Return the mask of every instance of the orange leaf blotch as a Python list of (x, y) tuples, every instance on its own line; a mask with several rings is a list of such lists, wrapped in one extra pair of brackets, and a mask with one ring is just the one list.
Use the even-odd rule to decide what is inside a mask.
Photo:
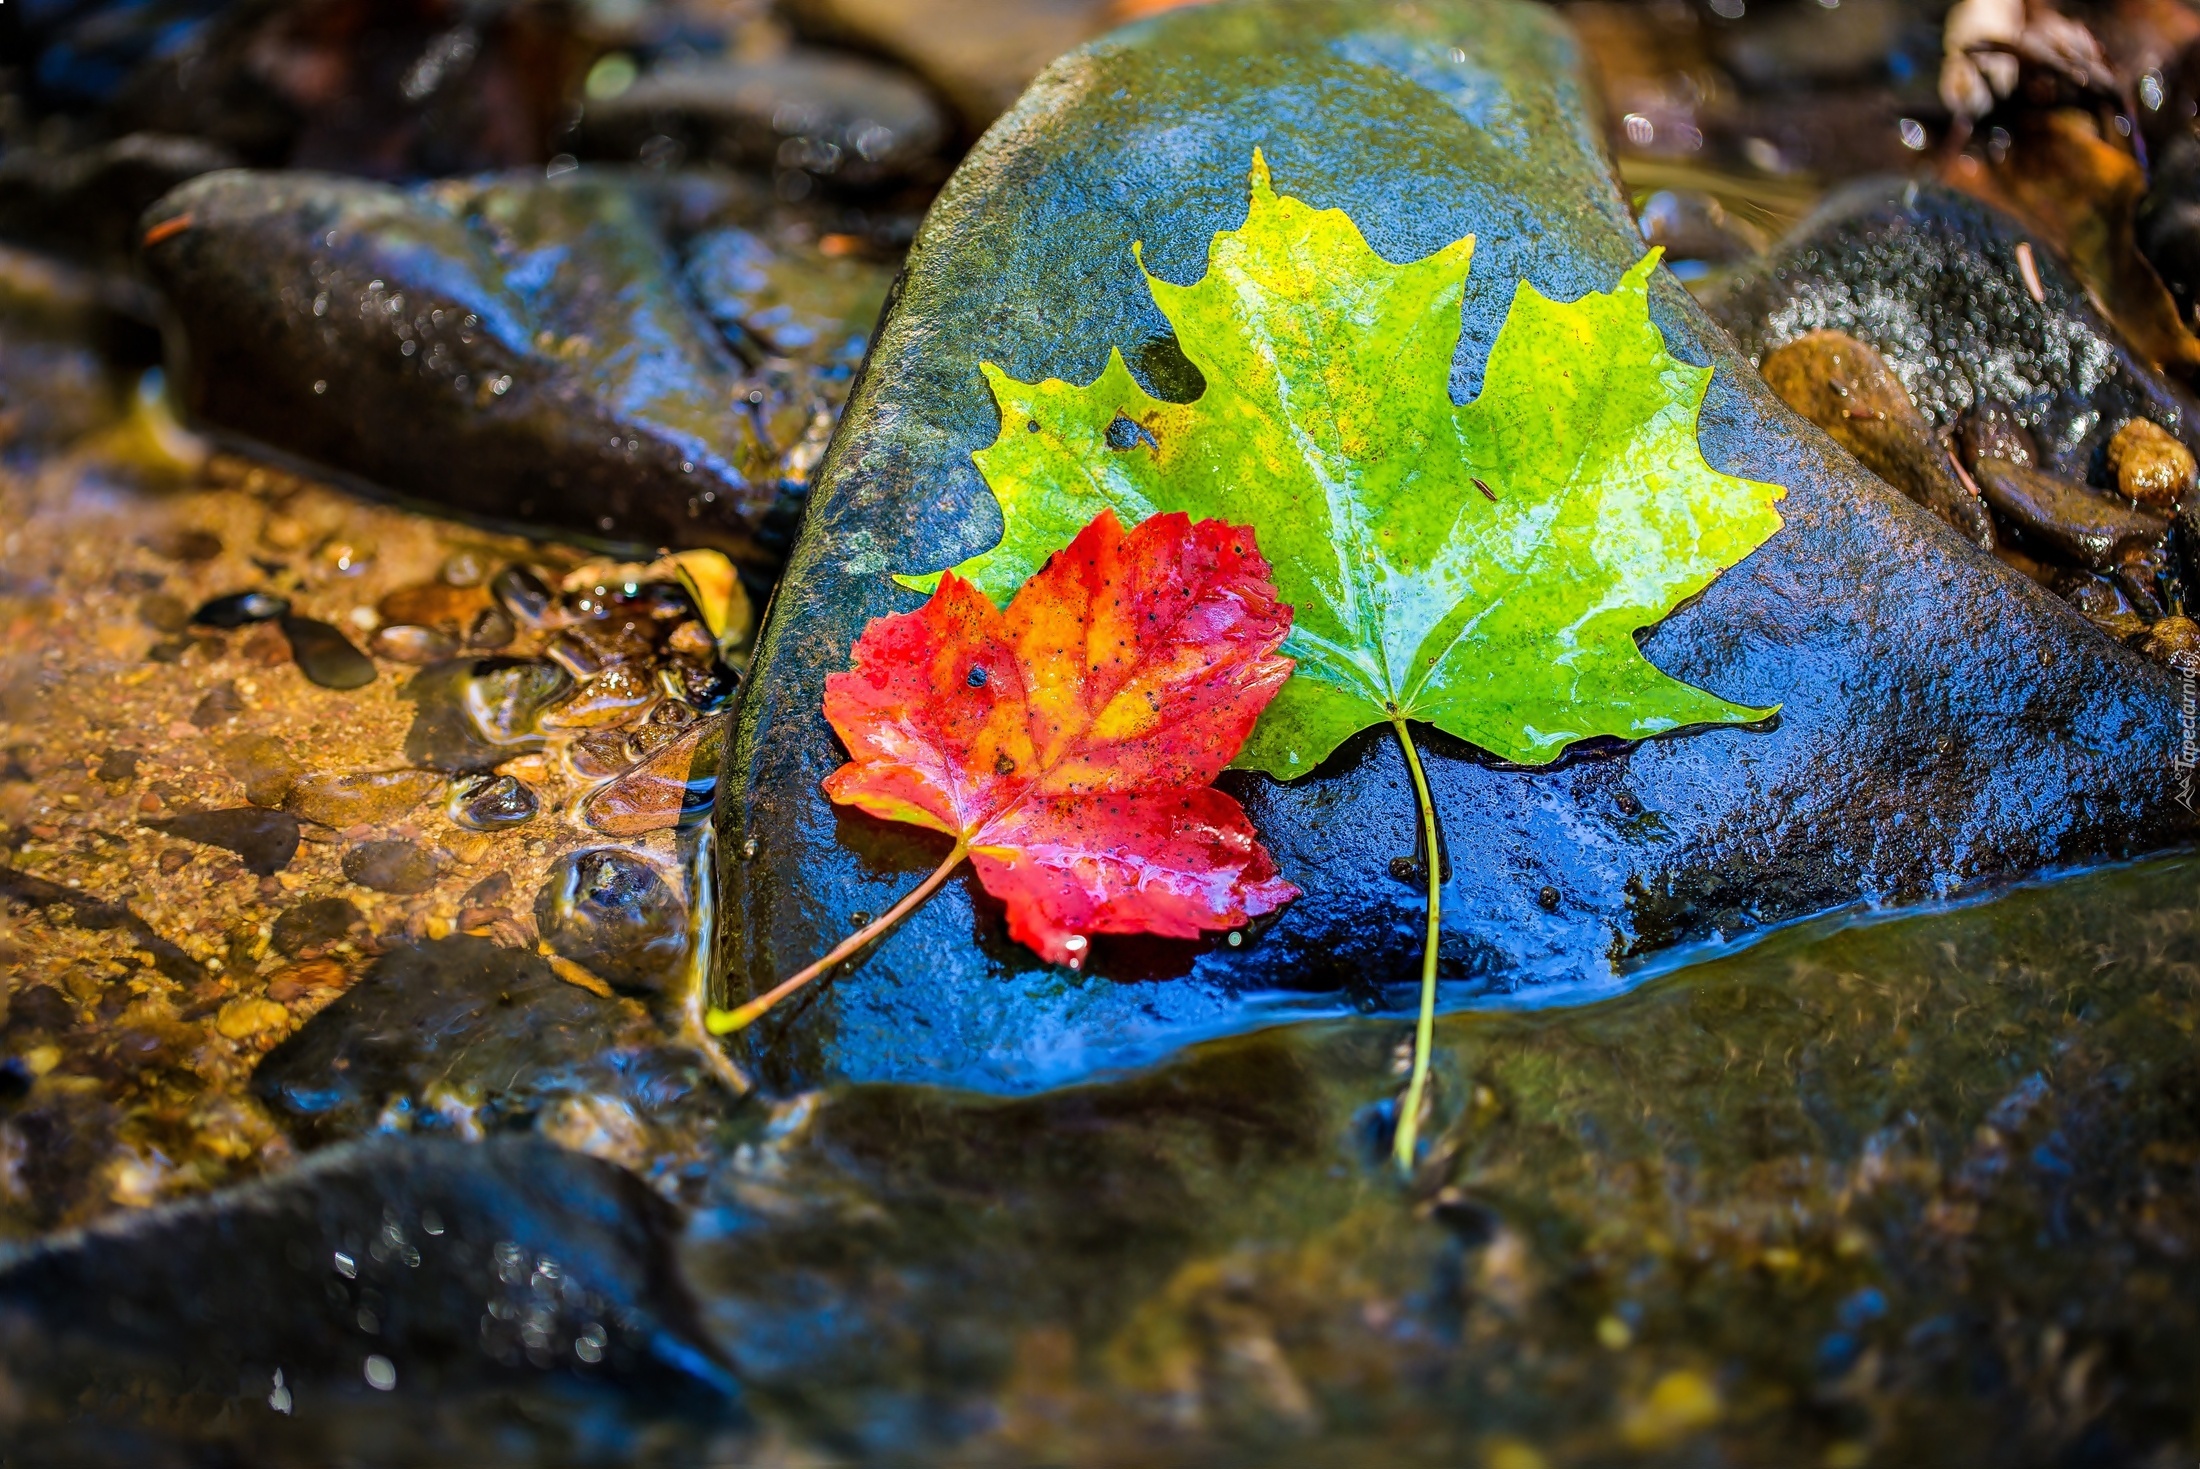
[(1236, 801), (1212, 788), (1294, 666), (1276, 652), (1291, 626), (1249, 529), (1169, 513), (1128, 530), (1106, 509), (1023, 586), (1005, 612), (951, 573), (917, 612), (873, 620), (855, 646), (852, 668), (827, 679), (825, 714), (853, 757), (824, 782), (829, 797), (883, 818), (924, 825), (967, 841), (982, 884), (1007, 904), (1012, 934), (1054, 962), (1080, 963), (1088, 933), (1145, 932), (1180, 937), (1238, 926), (1294, 897)]

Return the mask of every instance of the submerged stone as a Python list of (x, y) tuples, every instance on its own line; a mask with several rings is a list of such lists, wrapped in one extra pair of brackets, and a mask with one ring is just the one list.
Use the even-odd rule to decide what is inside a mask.
[[(935, 839), (833, 808), (818, 785), (846, 756), (820, 713), (823, 687), (869, 619), (917, 605), (888, 574), (946, 567), (996, 541), (1001, 520), (969, 457), (999, 431), (981, 361), (1024, 381), (1091, 381), (1118, 345), (1152, 390), (1182, 400), (1203, 391), (1146, 290), (1139, 265), (1177, 284), (1202, 275), (1212, 234), (1244, 220), (1246, 169), (1260, 146), (1281, 192), (1349, 212), (1386, 260), (1414, 261), (1470, 232), (1478, 237), (1450, 390), (1466, 401), (1521, 279), (1556, 301), (1611, 287), (1643, 247), (1583, 111), (1573, 43), (1548, 11), (1491, 3), (1317, 3), (1187, 8), (1128, 29), (1061, 60), (981, 143), (936, 203), (826, 463), (743, 698), (720, 811), (720, 916), (731, 999), (761, 993), (905, 894), (939, 859)], [(2142, 852), (2189, 839), (2196, 828), (2164, 770), (2179, 741), (2175, 680), (2105, 637), (2048, 592), (1978, 551), (1792, 415), (1675, 280), (1655, 276), (1651, 312), (1676, 355), (1713, 366), (1700, 440), (1716, 469), (1788, 486), (1784, 530), (1643, 641), (1664, 671), (1735, 701), (1781, 706), (1777, 722), (1585, 750), (1546, 769), (1509, 770), (1442, 736), (1422, 742), (1451, 860), (1439, 956), (1446, 1007), (1566, 986), (1620, 984), (1649, 956), (1843, 905), (1957, 893), (2016, 873)], [(1225, 775), (1300, 898), (1238, 943), (1099, 939), (1082, 975), (1047, 969), (1007, 939), (999, 907), (959, 873), (861, 963), (744, 1034), (753, 1064), (777, 1086), (856, 1076), (1021, 1091), (1145, 1062), (1192, 1039), (1351, 1006), (1411, 1007), (1425, 918), (1388, 859), (1416, 851), (1416, 809), (1403, 759), (1388, 731), (1368, 730), (1305, 780)], [(1929, 417), (1974, 396), (1956, 366), (1978, 359), (2058, 385), (2036, 407), (2051, 466), (2065, 464), (2135, 414), (2182, 431), (2180, 401), (2131, 364), (2043, 256), (2053, 311), (2037, 311), (2005, 252), (2007, 325), (1950, 309), (1952, 347), (1934, 354), (1917, 293), (1978, 254), (1946, 206), (1909, 224), (1931, 247), (1889, 291), (1916, 335), (1881, 341), (1858, 322), (1786, 316), (1794, 331), (1833, 326), (1877, 347)], [(1981, 212), (1978, 237), (2000, 251), (2007, 236)]]
[(415, 808), (443, 784), (442, 778), (432, 772), (415, 770), (359, 772), (316, 772), (296, 776), (281, 801), (283, 808), (304, 819), (335, 828), (391, 821)]
[(154, 829), (187, 841), (223, 848), (239, 855), (248, 870), (263, 877), (284, 870), (294, 857), (301, 837), (298, 821), (286, 812), (249, 806), (236, 808), (185, 813), (172, 818), (145, 822)]
[(181, 399), (202, 420), (445, 507), (500, 519), (560, 525), (625, 543), (715, 545), (756, 566), (776, 564), (795, 507), (782, 502), (772, 455), (744, 415), (725, 411), (735, 396), (736, 364), (683, 305), (669, 251), (622, 186), (583, 178), (455, 182), (412, 191), (324, 174), (224, 172), (195, 179), (151, 209), (145, 265), (174, 307), (190, 359)]
[(408, 840), (389, 840), (360, 843), (347, 849), (340, 860), (345, 877), (364, 887), (391, 894), (412, 895), (432, 888), (448, 860), (440, 853)]
[(655, 864), (638, 854), (615, 848), (594, 848), (567, 855), (552, 869), (534, 904), (536, 924), (540, 937), (560, 954), (616, 985), (642, 990), (659, 990), (675, 980), (688, 955), (687, 910)]

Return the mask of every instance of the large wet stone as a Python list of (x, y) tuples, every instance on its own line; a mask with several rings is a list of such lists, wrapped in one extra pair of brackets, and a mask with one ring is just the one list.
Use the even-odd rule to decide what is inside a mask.
[(586, 103), (575, 146), (585, 157), (664, 164), (679, 160), (770, 172), (784, 170), (859, 189), (909, 181), (934, 168), (933, 183), (945, 169), (936, 160), (949, 126), (929, 93), (906, 74), (859, 58), (820, 52), (795, 52), (761, 62), (688, 62), (654, 67), (615, 96)]
[(624, 187), (577, 174), (557, 183), (523, 179), (438, 185), (411, 191), (319, 174), (228, 171), (194, 180), (149, 210), (146, 268), (174, 306), (189, 360), (180, 398), (196, 418), (434, 505), (497, 519), (553, 524), (631, 544), (713, 544), (756, 566), (777, 561), (799, 502), (783, 495), (774, 458), (747, 416), (729, 409), (738, 396), (737, 363), (682, 302), (670, 254)]
[[(1387, 259), (1414, 260), (1470, 231), (1479, 237), (1452, 391), (1465, 400), (1520, 279), (1558, 300), (1610, 287), (1642, 247), (1581, 106), (1572, 42), (1550, 14), (1523, 5), (1248, 5), (1188, 10), (1130, 29), (1059, 63), (977, 149), (936, 205), (826, 465), (744, 697), (721, 815), (723, 971), (741, 998), (794, 971), (911, 888), (942, 854), (935, 838), (834, 811), (817, 785), (845, 757), (819, 711), (823, 685), (868, 619), (917, 604), (887, 573), (941, 567), (994, 542), (999, 514), (968, 458), (998, 431), (980, 361), (1023, 379), (1091, 380), (1117, 344), (1156, 391), (1182, 398), (1200, 391), (1145, 290), (1131, 244), (1163, 279), (1196, 280), (1213, 233), (1244, 219), (1246, 165), (1260, 145), (1283, 191), (1351, 212)], [(1441, 953), (1446, 1006), (1620, 982), (1634, 959), (1845, 904), (1961, 892), (2023, 872), (2165, 847), (2194, 833), (2168, 769), (2179, 742), (2174, 682), (1874, 478), (1785, 408), (1673, 279), (1657, 277), (1652, 310), (1679, 356), (1715, 365), (1701, 441), (1717, 468), (1789, 486), (1785, 530), (1645, 641), (1664, 670), (1730, 698), (1783, 707), (1773, 729), (1726, 729), (1583, 753), (1544, 771), (1503, 770), (1450, 740), (1427, 738), (1431, 777), (1452, 860)], [(1415, 851), (1412, 789), (1394, 740), (1371, 729), (1307, 780), (1226, 777), (1302, 896), (1244, 944), (1100, 940), (1083, 975), (1048, 969), (1006, 939), (1000, 909), (959, 874), (860, 966), (747, 1033), (753, 1060), (770, 1082), (889, 1076), (1016, 1091), (1144, 1061), (1196, 1037), (1354, 1006), (1409, 1006), (1425, 919), (1411, 887), (1388, 876), (1389, 859)]]
[(326, 1143), (386, 1126), (474, 1135), (532, 1128), (566, 1102), (592, 1099), (629, 1110), (642, 1125), (685, 1126), (724, 1104), (693, 1056), (658, 1045), (646, 1016), (630, 1003), (607, 999), (560, 979), (540, 956), (466, 936), (456, 936), (385, 955), (366, 976), (267, 1055), (253, 1076), (253, 1092), (305, 1142)]
[(678, 1214), (627, 1172), (534, 1140), (513, 1138), (471, 1146), (446, 1140), (386, 1139), (320, 1154), (279, 1179), (62, 1237), (0, 1271), (0, 1329), (10, 1380), (7, 1441), (24, 1462), (81, 1465), (201, 1462), (443, 1464), (631, 1462), (653, 1435), (687, 1440), (688, 1463), (702, 1459), (694, 1440), (741, 1424), (734, 1385), (701, 1334), (670, 1260)]
[[(1933, 183), (1881, 178), (1858, 182), (1838, 192), (1770, 253), (1724, 280), (1705, 305), (1752, 362), (1816, 329), (1842, 331), (1879, 351), (1923, 413), (1941, 429), (1951, 429), (1974, 402), (2009, 404), (2036, 437), (2046, 469), (2075, 478), (2114, 483), (2101, 461), (2106, 444), (2128, 418), (2148, 418), (2191, 444), (2200, 442), (2194, 401), (2130, 350), (2092, 304), (2083, 285), (2021, 223), (1967, 195)], [(2020, 249), (2040, 290), (2034, 298)]]

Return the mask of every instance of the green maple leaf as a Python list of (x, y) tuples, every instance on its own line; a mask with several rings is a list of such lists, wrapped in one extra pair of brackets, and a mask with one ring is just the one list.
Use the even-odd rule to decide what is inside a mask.
[[(1774, 711), (1743, 706), (1669, 677), (1644, 658), (1634, 639), (1778, 530), (1781, 488), (1712, 471), (1697, 446), (1695, 421), (1712, 372), (1674, 359), (1647, 312), (1648, 255), (1610, 291), (1559, 304), (1520, 283), (1473, 402), (1455, 405), (1448, 388), (1473, 237), (1404, 266), (1382, 260), (1346, 214), (1276, 194), (1256, 152), (1246, 225), (1214, 236), (1206, 275), (1188, 287), (1147, 276), (1152, 295), (1208, 386), (1193, 404), (1159, 401), (1137, 385), (1118, 350), (1093, 384), (1022, 383), (984, 365), (1003, 420), (997, 441), (974, 457), (1004, 513), (1003, 540), (954, 569), (1000, 603), (1104, 506), (1131, 524), (1164, 510), (1252, 523), (1296, 618), (1284, 650), (1299, 666), (1237, 760), (1285, 779), (1309, 773), (1346, 738), (1374, 724), (1420, 720), (1514, 762), (1541, 765), (1586, 736), (1646, 737), (1686, 726), (1758, 722)], [(901, 578), (927, 590), (938, 577)]]

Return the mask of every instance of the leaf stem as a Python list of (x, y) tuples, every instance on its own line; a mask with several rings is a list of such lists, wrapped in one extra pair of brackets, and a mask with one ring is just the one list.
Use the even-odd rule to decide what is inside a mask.
[(730, 1011), (711, 1010), (704, 1023), (711, 1034), (726, 1035), (742, 1030), (787, 998), (891, 930), (925, 900), (970, 853), (967, 841), (960, 838), (942, 863), (921, 883), (880, 916), (843, 940), (826, 954), (765, 993)]
[(1410, 1174), (1414, 1165), (1419, 1118), (1425, 1094), (1432, 1043), (1441, 909), (1442, 864), (1434, 808), (1424, 771), (1404, 717), (1393, 709), (1389, 719), (1402, 747), (1413, 778), (1419, 806), (1428, 876), (1427, 918), (1418, 1016), (1410, 1081), (1394, 1133), (1393, 1159), (1402, 1174)]

